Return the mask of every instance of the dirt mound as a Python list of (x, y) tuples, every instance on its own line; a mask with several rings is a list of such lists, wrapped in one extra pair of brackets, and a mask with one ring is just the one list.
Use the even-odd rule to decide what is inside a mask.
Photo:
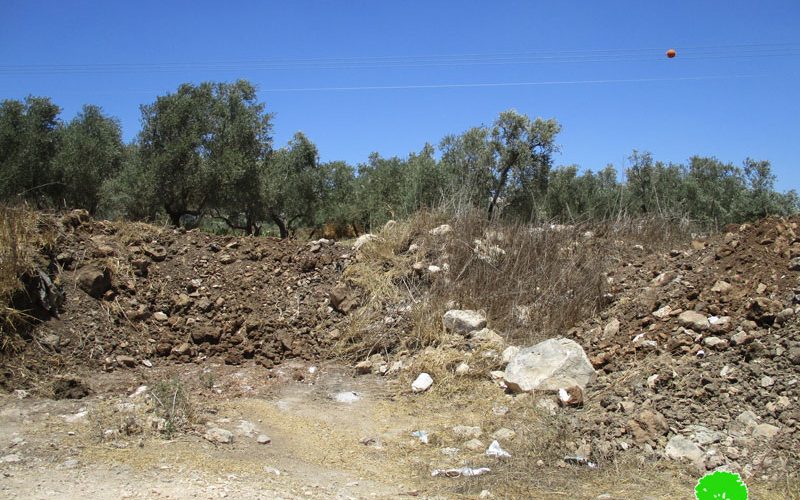
[(28, 338), (12, 337), (1, 355), (6, 390), (35, 387), (45, 374), (140, 368), (161, 362), (197, 362), (216, 357), (231, 365), (250, 359), (268, 368), (286, 358), (316, 359), (321, 356), (340, 317), (328, 307), (328, 296), (347, 261), (347, 250), (325, 239), (310, 243), (263, 238), (221, 237), (195, 231), (176, 230), (137, 223), (95, 221), (76, 211), (57, 220), (58, 236), (49, 260), (57, 272), (51, 274), (65, 296), (60, 313), (37, 325)]
[(614, 303), (598, 317), (592, 319), (569, 332), (585, 348), (600, 376), (589, 392), (585, 409), (575, 413), (579, 420), (575, 427), (590, 441), (596, 456), (612, 456), (628, 448), (655, 457), (676, 434), (687, 438), (703, 453), (693, 458), (696, 465), (710, 469), (724, 465), (754, 473), (791, 462), (795, 469), (800, 462), (800, 411), (796, 408), (800, 392), (800, 327), (796, 318), (800, 288), (797, 258), (800, 254), (799, 219), (770, 218), (757, 223), (728, 228), (726, 233), (692, 242), (691, 248), (678, 248), (664, 254), (644, 255), (622, 260), (608, 279)]

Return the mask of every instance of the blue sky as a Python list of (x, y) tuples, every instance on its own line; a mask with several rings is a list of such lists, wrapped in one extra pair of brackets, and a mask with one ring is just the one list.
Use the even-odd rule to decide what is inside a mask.
[[(175, 89), (180, 83), (245, 78), (259, 85), (261, 99), (275, 115), (275, 144), (281, 146), (300, 129), (318, 145), (323, 160), (365, 161), (372, 150), (387, 156), (405, 154), (475, 125), (490, 124), (501, 110), (514, 108), (533, 117), (554, 117), (563, 125), (556, 162), (596, 170), (611, 162), (619, 168), (632, 149), (651, 151), (658, 160), (680, 162), (697, 153), (740, 164), (746, 156), (773, 161), (780, 189), (800, 188), (800, 134), (798, 124), (800, 113), (800, 1), (780, 1), (518, 1), (321, 1), (301, 0), (276, 2), (142, 1), (0, 1), (0, 98), (20, 99), (29, 94), (49, 96), (64, 109), (64, 119), (72, 118), (84, 103), (97, 104), (121, 121), (126, 141), (139, 130), (139, 106)], [(450, 85), (536, 83), (516, 86), (455, 86)], [(678, 57), (668, 60), (663, 53), (672, 46), (678, 50)], [(355, 87), (359, 90), (284, 90)]]

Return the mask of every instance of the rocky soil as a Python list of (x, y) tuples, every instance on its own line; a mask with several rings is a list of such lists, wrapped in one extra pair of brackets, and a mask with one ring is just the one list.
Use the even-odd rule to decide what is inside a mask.
[[(800, 219), (768, 219), (658, 251), (580, 231), (569, 249), (595, 245), (608, 254), (604, 295), (598, 310), (555, 338), (541, 338), (535, 325), (523, 320), (513, 333), (494, 329), (492, 311), (460, 309), (456, 299), (445, 303), (447, 286), (464, 270), (449, 268), (447, 245), (459, 238), (449, 226), (429, 227), (406, 236), (398, 249), (383, 253), (380, 236), (364, 235), (354, 245), (324, 240), (310, 242), (222, 236), (147, 225), (96, 221), (76, 210), (45, 225), (56, 230), (55, 244), (40, 255), (39, 269), (50, 278), (33, 286), (34, 315), (47, 320), (6, 339), (0, 383), (7, 394), (0, 399), (0, 496), (69, 496), (59, 483), (79, 474), (90, 482), (89, 497), (260, 497), (253, 490), (276, 497), (521, 496), (592, 498), (681, 497), (686, 481), (710, 469), (734, 470), (758, 485), (788, 480), (775, 498), (797, 493), (800, 464), (800, 305)], [(474, 243), (475, 260), (498, 270), (511, 251), (498, 236)], [(448, 478), (462, 467), (492, 471), (476, 478)], [(415, 310), (426, 299), (443, 303), (436, 317)], [(396, 287), (399, 292), (371, 298), (369, 288)], [(771, 486), (759, 492), (769, 499)]]

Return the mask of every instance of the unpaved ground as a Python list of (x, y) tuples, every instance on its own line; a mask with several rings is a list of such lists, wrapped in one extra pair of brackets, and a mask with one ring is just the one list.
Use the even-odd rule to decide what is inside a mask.
[[(348, 370), (333, 365), (321, 366), (311, 375), (309, 366), (296, 363), (273, 370), (271, 379), (261, 366), (212, 366), (215, 386), (209, 390), (196, 382), (202, 369), (193, 367), (179, 373), (191, 392), (199, 423), (196, 430), (170, 440), (145, 434), (101, 438), (103, 427), (109, 427), (108, 409), (119, 405), (142, 406), (143, 400), (127, 396), (138, 382), (176, 375), (164, 372), (98, 374), (91, 382), (98, 393), (82, 400), (19, 399), (4, 395), (0, 401), (0, 472), (0, 498), (333, 498), (476, 497), (483, 489), (503, 491), (496, 478), (446, 479), (429, 477), (431, 467), (488, 466), (501, 476), (510, 472), (494, 459), (463, 451), (450, 458), (441, 453), (451, 439), (445, 430), (453, 425), (479, 423), (497, 403), (485, 401), (451, 407), (431, 407), (424, 396), (392, 398), (394, 391), (384, 379), (370, 376), (353, 378)], [(593, 498), (606, 493), (612, 498), (684, 498), (691, 495), (692, 479), (679, 471), (661, 472), (652, 477), (635, 479), (624, 470), (588, 470), (577, 466), (555, 467), (548, 464), (530, 469), (531, 481), (540, 483), (539, 498)], [(204, 427), (217, 426), (236, 431), (242, 420), (256, 425), (254, 436), (236, 435), (232, 444), (213, 444), (201, 437)], [(409, 435), (412, 429), (435, 429), (433, 442), (425, 446)], [(335, 401), (337, 393), (357, 393), (358, 400), (349, 404)], [(294, 381), (292, 374), (303, 370), (309, 376), (303, 382)], [(256, 434), (270, 435), (271, 444), (257, 444)], [(508, 400), (513, 415), (521, 403)], [(374, 442), (362, 445), (363, 438), (372, 438)]]

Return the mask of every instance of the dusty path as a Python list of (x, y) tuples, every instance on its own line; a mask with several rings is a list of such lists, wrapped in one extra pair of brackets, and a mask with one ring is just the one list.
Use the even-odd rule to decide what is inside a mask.
[[(140, 383), (176, 375), (171, 371), (117, 372), (94, 375), (95, 395), (79, 400), (18, 399), (12, 395), (0, 396), (0, 498), (147, 498), (170, 499), (197, 498), (475, 498), (486, 488), (504, 497), (502, 481), (511, 477), (509, 467), (533, 467), (523, 475), (537, 484), (540, 498), (678, 498), (690, 494), (692, 485), (677, 473), (666, 472), (646, 479), (618, 470), (589, 471), (577, 468), (539, 467), (529, 462), (501, 464), (478, 453), (452, 449), (461, 446), (447, 431), (454, 425), (482, 425), (491, 434), (490, 420), (516, 426), (513, 415), (524, 415), (525, 399), (516, 401), (499, 393), (498, 400), (475, 398), (474, 404), (432, 405), (423, 397), (392, 397), (397, 391), (393, 381), (373, 376), (354, 377), (345, 369), (335, 366), (320, 366), (312, 375), (309, 364), (288, 365), (273, 371), (270, 379), (263, 368), (212, 365), (213, 387), (202, 387), (200, 374), (210, 366), (185, 365), (175, 369), (190, 390), (198, 421), (193, 430), (169, 440), (148, 433), (100, 436), (130, 413), (146, 405), (143, 399), (128, 397)], [(493, 467), (493, 477), (465, 479), (430, 478), (433, 467), (456, 467), (465, 465)], [(213, 444), (202, 437), (207, 427), (219, 427), (235, 432), (233, 444)], [(433, 429), (434, 442), (425, 446), (409, 434), (417, 429)], [(492, 412), (498, 404), (509, 405), (509, 414), (501, 418)], [(271, 438), (271, 444), (258, 444), (257, 437), (263, 433)], [(336, 401), (338, 394), (350, 402)]]

